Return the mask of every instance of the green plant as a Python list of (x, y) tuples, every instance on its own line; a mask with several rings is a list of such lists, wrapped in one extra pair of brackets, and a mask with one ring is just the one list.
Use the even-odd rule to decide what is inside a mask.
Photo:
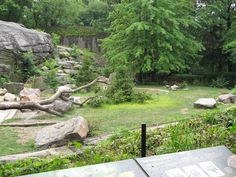
[(185, 80), (184, 82), (183, 82), (179, 84), (178, 84), (181, 89), (187, 88), (188, 84)]
[(229, 81), (227, 80), (222, 76), (218, 77), (217, 79), (213, 79), (211, 85), (211, 87), (222, 88), (223, 88), (229, 84)]
[(143, 103), (147, 100), (151, 99), (151, 95), (144, 92), (140, 93), (133, 93), (132, 97), (132, 101), (138, 103)]
[(70, 55), (73, 57), (78, 58), (80, 56), (81, 52), (81, 50), (77, 47), (79, 46), (73, 45), (71, 47), (72, 49), (70, 51)]
[(128, 68), (124, 67), (119, 67), (118, 69), (117, 67), (116, 73), (114, 77), (111, 82), (112, 82), (111, 86), (107, 89), (105, 95), (115, 103), (129, 102), (132, 101), (132, 97), (134, 92), (133, 90), (134, 84), (132, 76)]
[(47, 71), (42, 71), (40, 72), (42, 76), (45, 80), (45, 82), (49, 87), (54, 89), (59, 86), (59, 80), (57, 76), (57, 73), (58, 69), (56, 63), (56, 61), (52, 59), (51, 59), (44, 61), (44, 66), (47, 67)]
[(75, 77), (76, 83), (77, 86), (81, 86), (90, 82), (96, 78), (97, 74), (96, 75), (96, 70), (94, 66), (94, 62), (90, 58), (86, 57), (83, 61), (83, 63), (81, 67)]
[(104, 98), (101, 96), (97, 96), (99, 97), (95, 97), (90, 100), (89, 100), (88, 104), (92, 107), (94, 108), (99, 107), (101, 107), (104, 102)]
[(53, 33), (52, 34), (51, 33), (52, 39), (54, 46), (58, 46), (60, 44), (60, 40), (61, 36), (55, 33)]
[(0, 87), (3, 87), (8, 81), (9, 83), (9, 78), (5, 76), (1, 75), (0, 78)]
[(28, 51), (22, 54), (22, 55), (19, 61), (16, 61), (16, 71), (20, 76), (18, 77), (21, 77), (23, 82), (27, 80), (29, 78), (35, 75), (38, 75), (39, 73), (39, 71), (37, 67), (36, 66), (36, 59), (32, 51), (30, 51), (32, 50)]

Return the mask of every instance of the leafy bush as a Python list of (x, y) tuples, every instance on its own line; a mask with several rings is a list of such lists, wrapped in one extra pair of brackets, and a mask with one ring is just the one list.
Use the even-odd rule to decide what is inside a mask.
[(51, 34), (52, 38), (52, 39), (54, 46), (58, 46), (60, 43), (60, 37), (61, 39), (60, 35), (56, 34), (57, 33), (53, 33)]
[(8, 81), (9, 83), (9, 78), (8, 78), (5, 76), (0, 76), (0, 87), (3, 87)]
[(112, 82), (111, 86), (108, 88), (105, 94), (110, 99), (115, 103), (129, 102), (132, 101), (132, 97), (134, 92), (133, 88), (134, 86), (133, 77), (132, 79), (131, 74), (128, 68), (123, 67), (119, 67), (121, 68), (118, 68), (114, 77), (111, 82)]
[(104, 101), (103, 97), (99, 96), (100, 97), (95, 97), (91, 99), (88, 103), (91, 107), (96, 108), (97, 107), (101, 107), (104, 102)]
[(33, 51), (28, 51), (24, 53), (23, 53), (20, 59), (21, 60), (16, 61), (16, 72), (20, 78), (23, 82), (27, 80), (29, 78), (35, 75), (39, 74), (39, 71), (36, 66), (36, 59), (32, 52)]
[(83, 61), (82, 67), (79, 70), (76, 76), (75, 75), (76, 84), (77, 86), (81, 86), (90, 82), (96, 78), (96, 69), (95, 69), (93, 61), (88, 57), (86, 57)]
[(138, 103), (143, 103), (147, 100), (151, 99), (151, 95), (144, 92), (140, 93), (133, 93), (132, 97), (132, 101)]
[(218, 78), (214, 80), (215, 79), (212, 80), (211, 87), (222, 88), (223, 88), (229, 84), (229, 81), (227, 80), (222, 76), (220, 77), (218, 77)]
[(179, 84), (178, 84), (181, 89), (187, 88), (188, 84), (185, 80), (184, 82), (183, 82)]
[[(225, 145), (232, 150), (236, 150), (236, 142), (235, 135), (236, 137), (235, 125), (229, 128), (224, 124), (229, 120), (235, 121), (236, 107), (231, 108), (231, 109), (224, 111), (219, 110), (205, 114), (198, 115), (190, 120), (183, 121), (176, 125), (171, 125), (162, 129), (151, 130), (147, 131), (147, 155), (157, 155), (195, 149), (221, 145)], [(7, 163), (0, 163), (0, 176), (7, 177), (29, 174), (61, 169), (107, 162), (138, 157), (140, 156), (140, 144), (141, 136), (140, 131), (123, 131), (114, 135), (107, 140), (100, 143), (93, 147), (85, 148), (83, 154), (78, 156), (58, 157), (42, 159), (30, 159)], [(81, 145), (72, 141), (71, 145), (80, 149)]]
[(56, 65), (56, 61), (52, 59), (50, 59), (45, 61), (44, 66), (48, 67), (47, 68), (47, 71), (42, 71), (40, 72), (44, 79), (45, 79), (45, 83), (51, 88), (55, 88), (59, 86), (59, 81), (57, 75), (57, 73), (58, 69)]
[(73, 57), (78, 58), (80, 55), (80, 50), (76, 45), (72, 45), (71, 49), (72, 47), (72, 50), (70, 50), (70, 55)]

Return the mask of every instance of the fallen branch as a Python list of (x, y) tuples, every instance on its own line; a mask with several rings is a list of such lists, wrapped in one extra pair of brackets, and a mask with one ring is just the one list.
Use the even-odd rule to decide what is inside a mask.
[[(63, 114), (59, 112), (54, 110), (47, 106), (48, 105), (52, 104), (54, 101), (60, 98), (63, 100), (70, 101), (71, 101), (64, 96), (65, 94), (69, 94), (78, 92), (83, 89), (85, 89), (93, 85), (98, 82), (104, 83), (108, 84), (108, 79), (104, 77), (100, 76), (99, 76), (91, 82), (87, 84), (72, 90), (72, 89), (65, 88), (61, 89), (57, 89), (57, 92), (49, 98), (47, 99), (36, 102), (31, 101), (27, 102), (4, 102), (0, 103), (0, 110), (4, 110), (13, 109), (23, 110), (27, 109), (34, 110), (36, 109), (42, 111), (58, 116), (63, 116)], [(83, 104), (84, 104), (93, 97), (90, 97), (81, 103), (77, 103), (72, 101), (72, 103), (78, 105), (83, 106)]]

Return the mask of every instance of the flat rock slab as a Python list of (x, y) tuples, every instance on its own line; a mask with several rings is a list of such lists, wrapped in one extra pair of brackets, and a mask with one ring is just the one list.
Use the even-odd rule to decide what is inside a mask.
[(67, 144), (69, 141), (74, 140), (82, 140), (86, 138), (89, 131), (88, 124), (87, 120), (82, 117), (78, 116), (78, 117), (70, 119), (70, 120), (53, 125), (44, 128), (39, 131), (36, 136), (35, 142), (35, 146), (39, 148), (44, 148), (61, 146)]
[(9, 110), (0, 110), (0, 123), (5, 121), (6, 120), (10, 119), (14, 117), (17, 111), (16, 109), (11, 109)]
[(198, 99), (195, 103), (194, 101), (194, 107), (197, 108), (209, 109), (217, 107), (216, 106), (216, 100), (212, 98), (202, 98)]

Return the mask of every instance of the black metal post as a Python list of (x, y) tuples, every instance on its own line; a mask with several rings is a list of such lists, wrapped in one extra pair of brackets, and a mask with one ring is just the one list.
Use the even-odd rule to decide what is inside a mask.
[(146, 157), (146, 124), (142, 124), (141, 127), (141, 157)]

